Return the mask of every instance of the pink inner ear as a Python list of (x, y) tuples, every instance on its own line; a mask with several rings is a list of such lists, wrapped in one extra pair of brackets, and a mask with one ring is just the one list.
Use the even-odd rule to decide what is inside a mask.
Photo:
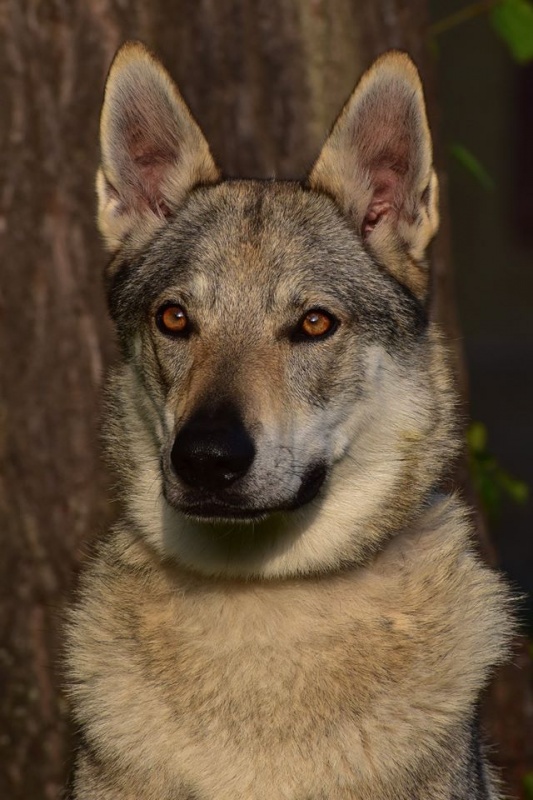
[(161, 186), (167, 171), (174, 158), (172, 153), (161, 151), (147, 151), (142, 152), (138, 155), (133, 155), (132, 159), (138, 170), (142, 191), (148, 204), (155, 213), (167, 217), (171, 213), (169, 208), (162, 198)]
[(161, 187), (170, 167), (177, 157), (177, 153), (169, 136), (162, 127), (158, 131), (154, 141), (150, 141), (146, 131), (150, 131), (149, 123), (142, 119), (141, 124), (133, 124), (127, 131), (127, 150), (132, 164), (136, 187), (137, 203), (147, 203), (153, 212), (159, 216), (169, 216), (171, 212), (168, 206), (164, 201), (162, 196)]
[(400, 194), (402, 178), (398, 171), (390, 167), (382, 167), (371, 171), (371, 185), (373, 190), (372, 197), (364, 218), (362, 226), (362, 234), (365, 238), (383, 218), (394, 215), (398, 218), (401, 208), (401, 199)]

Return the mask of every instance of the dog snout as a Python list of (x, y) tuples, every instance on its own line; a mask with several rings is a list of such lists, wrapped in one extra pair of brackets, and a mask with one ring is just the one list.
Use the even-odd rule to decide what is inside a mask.
[(196, 413), (181, 429), (176, 436), (170, 456), (173, 467), (180, 480), (191, 487), (211, 491), (218, 491), (226, 489), (247, 473), (255, 458), (255, 448), (254, 443), (247, 431), (240, 416), (236, 410), (230, 407), (222, 407), (215, 410), (208, 409)]

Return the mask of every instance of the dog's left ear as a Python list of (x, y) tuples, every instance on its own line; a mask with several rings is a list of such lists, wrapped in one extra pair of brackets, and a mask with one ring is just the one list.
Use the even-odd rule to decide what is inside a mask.
[(422, 300), (426, 295), (428, 283), (427, 269), (423, 261), (426, 248), (438, 228), (438, 183), (432, 164), (432, 147), (421, 83), (416, 67), (408, 56), (399, 52), (391, 52), (381, 56), (364, 75), (343, 109), (310, 174), (309, 183), (312, 188), (327, 192), (354, 222), (361, 236), (375, 256), (396, 278), (407, 286)]
[(118, 52), (111, 67), (106, 85), (100, 128), (101, 162), (97, 175), (98, 213), (99, 228), (109, 249), (116, 250), (128, 236), (132, 247), (139, 246), (158, 229), (181, 203), (189, 190), (197, 185), (218, 181), (219, 173), (203, 135), (171, 78), (156, 58), (140, 42), (128, 42)]

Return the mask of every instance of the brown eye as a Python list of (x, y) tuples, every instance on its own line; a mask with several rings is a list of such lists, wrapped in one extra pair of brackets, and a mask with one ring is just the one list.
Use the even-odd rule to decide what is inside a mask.
[(162, 333), (173, 336), (183, 336), (189, 333), (190, 326), (188, 318), (185, 311), (180, 305), (174, 304), (166, 304), (159, 308), (156, 314), (156, 322), (157, 326)]
[(295, 340), (315, 339), (325, 337), (335, 331), (338, 326), (338, 322), (332, 315), (325, 311), (318, 309), (312, 309), (302, 318), (295, 333)]

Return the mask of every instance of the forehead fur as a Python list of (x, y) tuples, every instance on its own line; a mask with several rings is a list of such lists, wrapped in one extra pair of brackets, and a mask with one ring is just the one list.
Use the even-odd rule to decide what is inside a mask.
[(352, 313), (364, 330), (387, 345), (418, 335), (426, 325), (424, 309), (412, 294), (385, 271), (366, 250), (354, 228), (329, 197), (288, 182), (228, 181), (214, 186), (195, 189), (175, 216), (139, 254), (128, 253), (127, 243), (110, 267), (109, 290), (111, 310), (123, 337), (155, 299), (168, 289), (177, 289), (194, 303), (204, 306), (254, 304), (266, 312), (288, 305), (296, 306), (328, 299)]

